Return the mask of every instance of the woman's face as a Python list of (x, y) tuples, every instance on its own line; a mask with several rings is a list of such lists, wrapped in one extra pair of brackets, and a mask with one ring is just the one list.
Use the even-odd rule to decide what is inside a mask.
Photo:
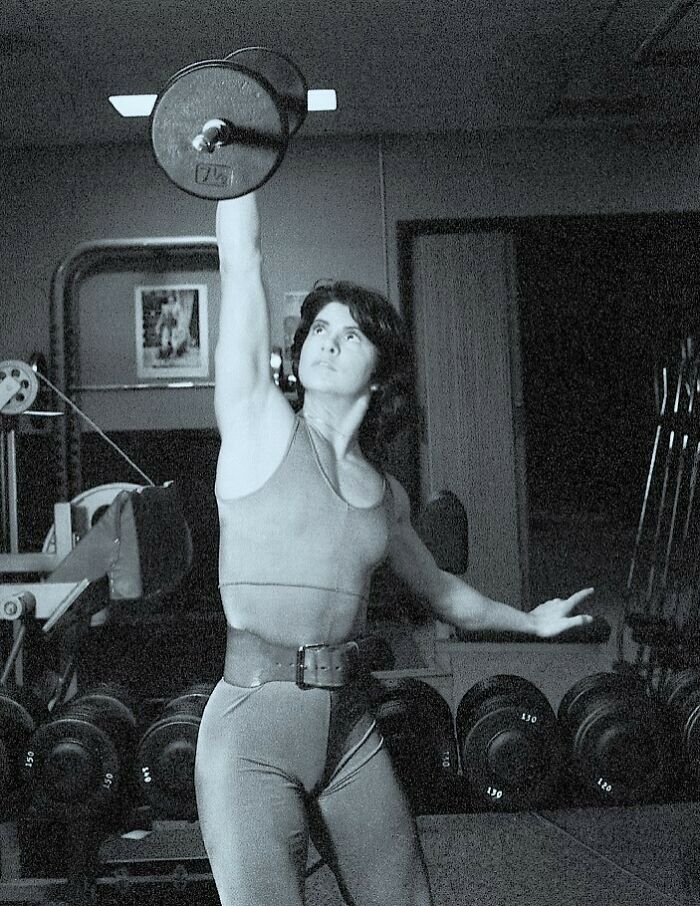
[(330, 302), (320, 310), (310, 329), (302, 347), (299, 363), (299, 378), (306, 392), (315, 391), (352, 396), (357, 396), (367, 392), (377, 363), (378, 353), (376, 348), (361, 331), (346, 305), (338, 302)]

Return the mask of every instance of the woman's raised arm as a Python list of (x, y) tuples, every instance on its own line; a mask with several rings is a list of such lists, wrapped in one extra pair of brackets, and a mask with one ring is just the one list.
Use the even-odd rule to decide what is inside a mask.
[(262, 262), (259, 219), (255, 195), (251, 193), (242, 197), (218, 202), (216, 218), (216, 232), (219, 251), (221, 286), (221, 302), (218, 339), (215, 355), (215, 404), (217, 420), (223, 435), (229, 421), (240, 421), (241, 409), (259, 406), (274, 385), (270, 368), (270, 318), (262, 277)]
[(270, 364), (270, 317), (262, 277), (262, 262), (259, 219), (255, 195), (251, 193), (240, 198), (218, 202), (216, 226), (220, 262), (221, 290), (219, 333), (215, 354), (215, 409), (221, 440), (217, 471), (217, 495), (222, 498), (240, 496), (260, 486), (278, 465), (286, 448), (294, 420), (293, 410), (273, 380)]

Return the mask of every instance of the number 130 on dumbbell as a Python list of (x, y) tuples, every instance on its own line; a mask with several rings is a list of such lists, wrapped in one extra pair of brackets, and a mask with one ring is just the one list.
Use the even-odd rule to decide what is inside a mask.
[[(156, 162), (175, 185), (189, 194), (212, 200), (240, 197), (262, 186), (274, 173), (282, 162), (290, 139), (303, 124), (308, 108), (308, 87), (304, 75), (288, 57), (264, 47), (249, 47), (237, 51), (223, 59), (195, 63), (177, 72), (158, 95), (150, 117), (150, 135)], [(333, 104), (316, 109), (335, 109)]]

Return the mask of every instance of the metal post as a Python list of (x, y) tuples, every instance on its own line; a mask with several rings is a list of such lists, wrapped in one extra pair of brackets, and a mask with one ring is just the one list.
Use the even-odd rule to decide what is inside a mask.
[[(19, 554), (17, 474), (16, 443), (16, 433), (13, 427), (7, 428), (4, 424), (0, 426), (0, 489), (2, 493), (2, 543), (4, 552)], [(24, 631), (20, 621), (13, 621), (13, 642), (12, 655), (14, 659), (16, 685), (21, 686), (23, 682), (23, 672), (21, 648)]]

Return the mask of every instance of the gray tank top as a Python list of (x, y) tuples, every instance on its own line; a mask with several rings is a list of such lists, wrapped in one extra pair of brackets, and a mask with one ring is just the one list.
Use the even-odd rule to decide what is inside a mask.
[(394, 517), (393, 497), (389, 482), (385, 477), (383, 497), (377, 505), (366, 508), (355, 507), (345, 501), (334, 488), (324, 471), (307, 423), (297, 414), (289, 446), (280, 465), (262, 487), (243, 497), (219, 501), (221, 525), (219, 571), (220, 587), (236, 586), (237, 598), (244, 599), (248, 588), (258, 600), (260, 586), (266, 586), (279, 604), (303, 602), (307, 589), (367, 599), (372, 570), (385, 558)]

